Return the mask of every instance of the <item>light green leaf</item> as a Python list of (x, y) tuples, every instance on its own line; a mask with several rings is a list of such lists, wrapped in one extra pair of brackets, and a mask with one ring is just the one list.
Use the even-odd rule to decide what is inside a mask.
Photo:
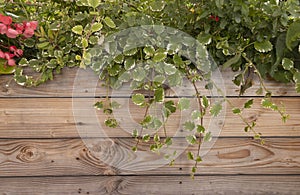
[(196, 127), (194, 122), (190, 121), (186, 121), (183, 125), (184, 130), (193, 131), (195, 128)]
[(155, 90), (154, 93), (154, 101), (157, 102), (163, 102), (164, 100), (164, 89), (163, 88), (159, 88)]
[(104, 105), (103, 101), (98, 101), (100, 102), (96, 102), (94, 105), (95, 108), (99, 110), (102, 109), (103, 109)]
[(135, 66), (135, 59), (131, 58), (126, 58), (125, 63), (124, 61), (124, 66), (125, 70), (130, 70), (134, 68)]
[(205, 132), (205, 128), (201, 125), (197, 125), (197, 129), (196, 129), (198, 133), (204, 133)]
[(292, 70), (290, 69), (294, 68), (294, 63), (291, 59), (285, 58), (283, 58), (282, 63), (283, 68), (286, 70)]
[(114, 101), (113, 100), (110, 104), (111, 109), (117, 109), (121, 107), (121, 104), (117, 103), (119, 102)]
[(172, 145), (172, 138), (171, 137), (167, 137), (165, 140), (165, 144), (168, 146)]
[(82, 47), (85, 48), (89, 47), (88, 46), (88, 40), (85, 38), (83, 38), (81, 42), (82, 43)]
[(72, 28), (72, 32), (79, 35), (82, 35), (83, 30), (83, 26), (81, 25), (77, 25)]
[(213, 104), (210, 110), (211, 115), (216, 116), (214, 117), (218, 116), (222, 109), (222, 107), (221, 103), (217, 102), (218, 103)]
[(37, 44), (37, 47), (41, 49), (44, 49), (49, 46), (50, 43), (48, 42), (45, 42)]
[(188, 159), (190, 160), (194, 160), (194, 156), (192, 152), (189, 151), (187, 154)]
[(165, 52), (158, 52), (160, 53), (155, 53), (154, 58), (153, 56), (153, 61), (157, 63), (157, 62), (161, 62), (162, 61), (167, 57), (167, 53)]
[(6, 62), (7, 61), (1, 58), (0, 59), (0, 75), (3, 74), (11, 74), (15, 72), (16, 66), (11, 66), (5, 65)]
[(204, 31), (202, 32), (197, 36), (197, 40), (201, 43), (205, 45), (209, 45), (210, 44), (212, 39), (212, 35), (208, 34), (210, 33), (205, 33)]
[(235, 56), (228, 60), (223, 64), (223, 69), (225, 69), (231, 66), (232, 65), (237, 63), (241, 58), (241, 53), (237, 53)]
[(153, 56), (155, 54), (155, 50), (153, 46), (148, 46), (143, 49), (143, 50), (145, 54), (149, 56)]
[(190, 135), (186, 136), (186, 139), (188, 143), (192, 145), (197, 143), (197, 140), (195, 135)]
[(153, 138), (153, 139), (155, 142), (159, 142), (160, 140), (160, 136), (157, 134), (155, 134)]
[(265, 53), (270, 51), (274, 48), (273, 47), (272, 43), (268, 40), (265, 40), (261, 42), (256, 41), (254, 44), (255, 49), (260, 52)]
[(175, 66), (172, 64), (164, 63), (164, 64), (163, 68), (166, 74), (166, 75), (170, 75), (175, 74), (177, 70)]
[(209, 101), (207, 97), (206, 96), (202, 96), (201, 101), (201, 103), (205, 109), (209, 107)]
[(179, 102), (178, 103), (178, 108), (181, 110), (185, 110), (190, 108), (190, 100), (186, 98), (180, 98)]
[(132, 76), (133, 80), (137, 81), (141, 81), (144, 80), (146, 76), (146, 71), (141, 67), (139, 67), (135, 69), (132, 71)]
[(27, 59), (26, 58), (22, 58), (19, 62), (18, 65), (21, 66), (27, 66), (29, 63)]
[(94, 9), (98, 7), (100, 5), (101, 1), (102, 0), (88, 0), (88, 5), (94, 8)]
[(96, 32), (102, 29), (103, 25), (100, 23), (94, 23), (91, 28), (92, 32)]
[(104, 21), (106, 25), (110, 27), (111, 28), (116, 28), (116, 26), (114, 22), (111, 18), (107, 16), (108, 17), (105, 17)]
[(201, 116), (201, 112), (198, 110), (194, 110), (191, 115), (191, 118), (194, 120), (199, 119)]
[(155, 130), (159, 129), (162, 125), (161, 119), (160, 121), (157, 117), (154, 117), (152, 120), (151, 125), (150, 123), (149, 128), (151, 128)]
[(182, 84), (182, 77), (180, 73), (178, 72), (180, 71), (176, 71), (176, 73), (169, 76), (167, 78), (168, 83), (170, 87), (178, 86)]
[(290, 25), (288, 31), (287, 30), (286, 41), (286, 45), (288, 49), (292, 51), (293, 47), (295, 46), (294, 44), (300, 37), (300, 20), (296, 21)]
[(155, 1), (154, 1), (149, 4), (150, 8), (150, 10), (155, 12), (159, 12), (163, 10), (165, 6), (165, 2), (163, 1), (157, 0)]
[(211, 132), (207, 132), (203, 138), (204, 141), (206, 142), (211, 141), (212, 137)]
[(142, 140), (145, 142), (149, 142), (150, 140), (150, 135), (149, 134), (145, 134), (145, 136), (144, 134)]
[[(122, 64), (124, 60), (124, 56), (121, 54), (120, 54), (114, 58), (114, 62), (119, 63), (117, 64)], [(125, 68), (125, 70), (129, 70), (127, 69)], [(125, 66), (126, 68), (126, 65)]]
[(144, 104), (145, 102), (145, 98), (143, 94), (137, 93), (139, 94), (135, 94), (132, 96), (132, 100), (135, 105), (139, 105), (139, 106)]

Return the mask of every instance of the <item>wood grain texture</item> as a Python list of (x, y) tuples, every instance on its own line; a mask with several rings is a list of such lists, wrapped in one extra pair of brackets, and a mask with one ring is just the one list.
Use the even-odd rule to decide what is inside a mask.
[[(174, 166), (169, 166), (163, 156), (163, 151), (160, 156), (149, 151), (149, 144), (141, 144), (137, 153), (132, 152), (131, 147), (135, 144), (135, 140), (122, 138), (124, 139), (93, 139), (85, 140), (86, 146), (81, 139), (49, 139), (37, 140), (31, 139), (21, 140), (1, 140), (0, 145), (0, 169), (1, 177), (14, 176), (56, 176), (103, 175), (175, 175), (188, 175), (194, 162), (188, 160), (185, 153), (179, 149), (185, 149), (182, 145), (186, 142), (184, 139), (174, 140), (175, 144), (179, 143), (175, 149), (178, 150), (178, 156)], [(204, 145), (202, 152), (207, 152), (203, 157), (203, 162), (199, 164), (198, 173), (203, 174), (218, 174), (222, 175), (235, 174), (300, 174), (300, 138), (277, 138), (267, 139), (264, 146), (250, 139), (234, 138), (219, 138), (211, 150)], [(186, 148), (195, 153), (197, 148), (197, 146)]]
[[(19, 86), (13, 81), (11, 81), (11, 76), (0, 75), (0, 97), (72, 97), (72, 93), (74, 89), (74, 96), (87, 97), (94, 97), (95, 95), (102, 96), (106, 94), (106, 89), (102, 87), (98, 87), (95, 94), (95, 87), (97, 84), (97, 77), (91, 69), (83, 70), (79, 70), (79, 72), (77, 68), (64, 68), (61, 75), (56, 75), (54, 80), (45, 84), (32, 88), (28, 88)], [(266, 81), (266, 86), (271, 92), (272, 90), (274, 96), (300, 96), (295, 92), (294, 84), (285, 84), (272, 81)], [(225, 91), (228, 96), (238, 96), (238, 88), (232, 83), (232, 79), (236, 73), (231, 71), (223, 71), (222, 74), (222, 78), (216, 78), (215, 81), (220, 82), (224, 80)], [(256, 96), (256, 91), (259, 87), (259, 82), (256, 77), (253, 82), (253, 87), (248, 90), (244, 95), (249, 96)], [(194, 91), (191, 85), (185, 85), (179, 88), (178, 93), (182, 95), (189, 94), (194, 94)], [(115, 91), (114, 96), (129, 96), (131, 92), (126, 85), (121, 91)], [(205, 89), (204, 91), (200, 84), (199, 89), (205, 93)]]
[[(141, 120), (142, 114), (142, 110), (130, 104), (129, 106), (116, 110), (116, 117), (120, 122), (120, 128), (112, 129), (107, 127), (103, 124), (107, 116), (100, 111), (96, 111), (92, 106), (96, 99), (92, 98), (76, 98), (76, 106), (72, 110), (72, 98), (2, 98), (0, 101), (0, 138), (48, 138), (79, 137), (78, 131), (81, 136), (98, 137), (104, 136), (115, 137), (131, 137), (132, 130), (137, 127), (137, 123)], [(278, 113), (260, 107), (260, 103), (261, 99), (256, 98), (252, 109), (243, 114), (249, 122), (257, 120), (258, 124), (256, 130), (266, 136), (300, 136), (300, 98), (277, 98), (273, 100), (277, 103), (283, 102), (286, 107), (287, 113), (291, 114), (291, 119), (285, 124), (282, 122)], [(243, 132), (244, 125), (238, 117), (231, 112), (231, 108), (227, 107), (225, 121), (221, 118), (211, 119), (212, 130), (217, 130), (223, 127), (220, 136), (254, 136), (250, 133)], [(179, 124), (180, 120), (185, 121), (181, 116), (189, 117), (185, 114), (176, 113), (169, 121), (167, 125), (169, 134), (173, 135), (177, 132), (177, 136), (182, 136), (181, 127)], [(231, 100), (237, 106), (242, 106), (247, 99), (236, 99)], [(121, 103), (131, 102), (130, 99), (122, 98), (115, 100)], [(207, 125), (210, 121), (209, 117), (205, 121)]]
[(17, 195), (48, 194), (67, 194), (71, 195), (76, 194), (87, 194), (91, 195), (110, 194), (120, 194), (124, 195), (139, 194), (158, 194), (171, 195), (175, 194), (190, 195), (202, 194), (213, 195), (218, 194), (222, 195), (259, 194), (263, 195), (276, 194), (296, 195), (300, 193), (300, 176), (291, 176), (285, 175), (283, 176), (204, 176), (196, 177), (195, 180), (191, 180), (188, 176), (122, 176), (70, 177), (49, 177), (37, 178), (33, 177), (29, 178), (0, 178), (0, 186), (1, 194), (10, 195), (12, 194)]

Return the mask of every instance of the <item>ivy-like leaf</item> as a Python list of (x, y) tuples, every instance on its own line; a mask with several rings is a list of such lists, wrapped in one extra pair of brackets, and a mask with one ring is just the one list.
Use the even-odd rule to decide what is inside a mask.
[(233, 114), (240, 114), (241, 112), (242, 111), (238, 108), (233, 108), (232, 110)]
[(198, 110), (194, 110), (191, 115), (191, 118), (194, 120), (199, 119), (201, 116), (201, 112)]
[(138, 81), (142, 81), (144, 80), (146, 76), (146, 72), (144, 68), (140, 67), (137, 68), (132, 71), (132, 76), (133, 80)]
[(201, 103), (206, 110), (209, 106), (209, 100), (208, 99), (204, 94), (201, 99)]
[(213, 104), (211, 107), (210, 111), (211, 115), (216, 117), (217, 116), (218, 116), (222, 109), (222, 107), (221, 103), (217, 102), (218, 103)]
[(161, 62), (162, 61), (167, 57), (167, 53), (165, 52), (158, 52), (157, 54), (156, 52), (153, 58), (153, 61), (157, 63), (157, 62)]
[(101, 1), (99, 0), (88, 0), (88, 5), (94, 8), (94, 9), (98, 7), (100, 5)]
[(211, 141), (212, 137), (211, 132), (208, 132), (204, 135), (203, 140), (206, 142)]
[(197, 140), (195, 135), (190, 135), (186, 136), (186, 139), (188, 143), (192, 145), (197, 143)]
[(273, 48), (273, 47), (272, 43), (268, 40), (265, 40), (261, 42), (256, 41), (254, 44), (254, 48), (258, 51), (264, 53), (271, 51)]
[(165, 2), (160, 0), (155, 0), (157, 1), (153, 1), (148, 5), (150, 6), (150, 10), (155, 12), (159, 12), (163, 10), (165, 6)]
[(167, 74), (165, 75), (171, 75), (175, 73), (176, 73), (177, 70), (175, 66), (171, 64), (165, 63), (164, 64), (163, 68), (165, 73)]
[(205, 132), (205, 128), (201, 125), (197, 125), (197, 129), (196, 129), (198, 133), (204, 133)]
[(137, 93), (139, 94), (135, 94), (132, 96), (132, 100), (135, 105), (139, 105), (140, 106), (144, 104), (145, 102), (145, 98), (143, 94)]
[(149, 142), (150, 140), (150, 135), (149, 134), (145, 134), (145, 136), (144, 134), (142, 140), (145, 142)]
[(190, 108), (190, 100), (186, 98), (180, 98), (179, 102), (178, 103), (178, 108), (181, 110), (185, 110)]
[(191, 121), (186, 121), (183, 125), (184, 130), (193, 131), (195, 128), (195, 123)]
[(187, 154), (188, 159), (190, 160), (194, 160), (194, 156), (192, 152), (190, 150)]
[(291, 60), (287, 58), (283, 58), (282, 63), (283, 68), (286, 70), (292, 70), (290, 69), (294, 68), (294, 62)]
[(102, 109), (103, 109), (104, 105), (103, 101), (98, 101), (100, 102), (96, 102), (94, 105), (95, 108), (99, 110)]

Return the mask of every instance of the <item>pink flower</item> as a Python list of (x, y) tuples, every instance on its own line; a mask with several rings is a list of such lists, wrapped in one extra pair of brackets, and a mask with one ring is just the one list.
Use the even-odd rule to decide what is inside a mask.
[(12, 22), (12, 18), (9, 16), (5, 16), (0, 14), (0, 22), (1, 22), (6, 25), (10, 25)]
[(9, 50), (13, 52), (17, 50), (17, 47), (15, 46), (11, 46), (10, 45)]
[(7, 32), (6, 33), (7, 37), (12, 38), (16, 38), (19, 34), (17, 31), (11, 28), (8, 28)]
[(15, 55), (11, 53), (7, 52), (4, 53), (5, 59), (7, 59), (8, 60), (14, 57)]
[(7, 31), (7, 26), (1, 23), (0, 24), (0, 34), (5, 34)]
[(34, 29), (30, 28), (26, 28), (23, 34), (26, 38), (29, 38), (33, 36), (34, 34)]
[(15, 66), (16, 64), (15, 60), (13, 59), (9, 59), (7, 62), (9, 66)]
[(15, 24), (16, 31), (20, 34), (22, 34), (24, 29), (24, 25), (22, 24)]
[(17, 57), (21, 57), (23, 54), (23, 50), (21, 49), (17, 49), (14, 53)]
[(0, 58), (5, 59), (5, 55), (4, 52), (0, 50)]

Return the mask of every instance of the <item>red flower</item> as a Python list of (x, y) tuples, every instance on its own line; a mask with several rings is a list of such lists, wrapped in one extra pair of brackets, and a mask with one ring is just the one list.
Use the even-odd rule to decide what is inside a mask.
[(209, 18), (216, 21), (217, 23), (219, 21), (219, 17), (217, 16), (211, 15)]
[(17, 57), (21, 57), (23, 54), (23, 50), (21, 49), (17, 49), (14, 53)]
[(10, 25), (12, 22), (12, 18), (9, 16), (5, 16), (1, 14), (0, 15), (0, 22), (1, 22), (6, 25)]
[(11, 28), (8, 28), (7, 32), (6, 33), (7, 37), (12, 38), (16, 38), (19, 34), (17, 31)]
[(7, 26), (1, 23), (0, 24), (0, 34), (5, 34), (7, 31)]
[(16, 31), (20, 34), (22, 34), (24, 29), (24, 25), (22, 24), (15, 24)]

